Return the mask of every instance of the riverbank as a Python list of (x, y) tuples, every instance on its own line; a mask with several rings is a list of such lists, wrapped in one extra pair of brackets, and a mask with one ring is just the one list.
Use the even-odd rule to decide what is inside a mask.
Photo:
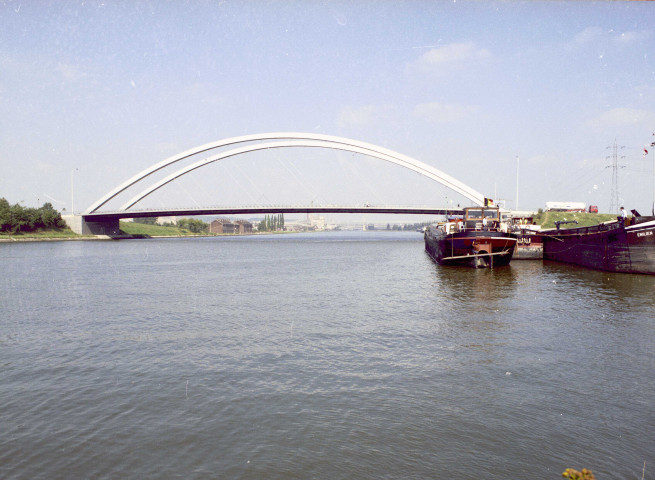
[(25, 242), (54, 241), (81, 240), (102, 240), (103, 238), (93, 235), (79, 235), (68, 229), (53, 229), (49, 230), (42, 230), (34, 232), (11, 234), (0, 234), (0, 243)]
[[(132, 222), (120, 222), (120, 235), (114, 236), (79, 235), (69, 229), (61, 229), (43, 230), (36, 232), (13, 234), (0, 234), (0, 243), (29, 242), (56, 241), (70, 241), (91, 240), (95, 241), (106, 240), (135, 239), (160, 238), (212, 237), (224, 236), (238, 236), (235, 234), (201, 233), (191, 232), (187, 230), (172, 226), (151, 225)], [(240, 234), (239, 236), (250, 235), (283, 234), (294, 233), (296, 232), (279, 231), (277, 232), (258, 232), (250, 234)]]
[[(107, 240), (130, 239), (158, 238), (214, 237), (219, 236), (236, 236), (234, 234), (195, 233), (173, 226), (150, 225), (132, 222), (120, 222), (120, 229), (121, 235), (112, 237), (108, 236), (80, 235), (69, 229), (62, 229), (42, 230), (38, 232), (14, 234), (13, 235), (5, 234), (0, 235), (0, 243), (51, 241)], [(562, 229), (583, 226), (590, 226), (616, 219), (616, 215), (573, 212), (543, 212), (535, 217), (535, 222), (543, 228), (555, 228), (555, 221), (576, 220), (577, 224), (565, 224), (561, 226)], [(252, 235), (273, 234), (287, 234), (296, 232), (280, 231), (276, 232), (257, 232)]]

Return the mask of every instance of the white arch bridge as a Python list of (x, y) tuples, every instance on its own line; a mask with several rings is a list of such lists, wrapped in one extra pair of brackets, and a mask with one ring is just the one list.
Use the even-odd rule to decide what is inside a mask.
[[(284, 148), (321, 148), (346, 151), (364, 155), (394, 164), (411, 170), (439, 183), (469, 199), (473, 204), (483, 205), (486, 199), (482, 194), (438, 169), (400, 153), (368, 143), (346, 138), (312, 133), (280, 132), (239, 136), (205, 144), (174, 155), (138, 173), (101, 197), (81, 214), (66, 218), (73, 230), (79, 233), (114, 234), (118, 232), (118, 222), (120, 218), (126, 218), (223, 214), (312, 213), (376, 213), (399, 214), (441, 214), (458, 212), (450, 209), (425, 207), (361, 206), (261, 206), (239, 207), (211, 207), (184, 209), (140, 210), (132, 208), (155, 191), (189, 173), (215, 162), (256, 151)], [(136, 185), (142, 184), (153, 174), (171, 165), (202, 153), (231, 147), (188, 165), (147, 186), (116, 210), (100, 211), (102, 207)]]

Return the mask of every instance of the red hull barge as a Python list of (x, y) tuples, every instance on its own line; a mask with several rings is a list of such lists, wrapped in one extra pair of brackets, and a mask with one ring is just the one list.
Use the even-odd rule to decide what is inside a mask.
[(532, 232), (518, 232), (513, 234), (517, 237), (517, 246), (515, 250), (513, 258), (516, 259), (541, 260), (543, 257), (543, 242), (542, 237), (540, 234)]
[(453, 219), (449, 221), (428, 227), (425, 232), (424, 239), (426, 252), (431, 256), (433, 260), (442, 265), (467, 266), (479, 268), (506, 266), (510, 263), (517, 240), (508, 234), (506, 225), (500, 223), (499, 208), (478, 207), (465, 209), (463, 219)]
[(532, 216), (519, 216), (510, 218), (510, 231), (512, 235), (517, 238), (517, 245), (512, 258), (516, 260), (525, 259), (543, 259), (543, 242), (540, 233), (540, 226), (536, 225)]
[(622, 221), (614, 221), (588, 227), (584, 227), (561, 230), (545, 230), (541, 232), (544, 245), (544, 259), (577, 265), (596, 270), (624, 273), (648, 274), (655, 275), (655, 217), (635, 217), (635, 225), (627, 225)]

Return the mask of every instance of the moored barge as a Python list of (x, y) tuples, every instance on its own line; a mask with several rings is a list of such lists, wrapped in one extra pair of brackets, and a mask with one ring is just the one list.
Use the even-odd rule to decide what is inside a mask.
[(464, 214), (462, 218), (452, 218), (445, 222), (429, 226), (425, 231), (424, 236), (425, 248), (428, 254), (438, 263), (443, 265), (468, 266), (478, 268), (505, 266), (510, 263), (518, 239), (508, 235), (507, 225), (501, 221), (500, 211), (498, 207), (471, 207), (464, 209)]
[(530, 260), (543, 259), (543, 242), (540, 233), (541, 227), (535, 224), (532, 216), (511, 217), (510, 224), (510, 233), (517, 238), (517, 244), (513, 256), (514, 260), (526, 259)]
[(655, 217), (642, 217), (635, 215), (632, 221), (620, 219), (593, 226), (573, 228), (562, 230), (543, 230), (541, 234), (543, 239), (543, 259), (578, 265), (591, 269), (624, 273), (655, 274)]

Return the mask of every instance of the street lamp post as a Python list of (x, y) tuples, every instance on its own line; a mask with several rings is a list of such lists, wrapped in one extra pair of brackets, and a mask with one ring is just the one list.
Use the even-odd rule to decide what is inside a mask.
[(78, 168), (74, 168), (71, 172), (71, 215), (74, 215), (74, 174), (77, 169), (78, 171)]
[(651, 147), (653, 147), (653, 179), (654, 183), (653, 188), (653, 198), (652, 215), (655, 216), (655, 142), (651, 143)]
[(517, 162), (516, 184), (516, 195), (515, 210), (518, 210), (519, 200), (519, 157), (517, 154), (516, 158)]

